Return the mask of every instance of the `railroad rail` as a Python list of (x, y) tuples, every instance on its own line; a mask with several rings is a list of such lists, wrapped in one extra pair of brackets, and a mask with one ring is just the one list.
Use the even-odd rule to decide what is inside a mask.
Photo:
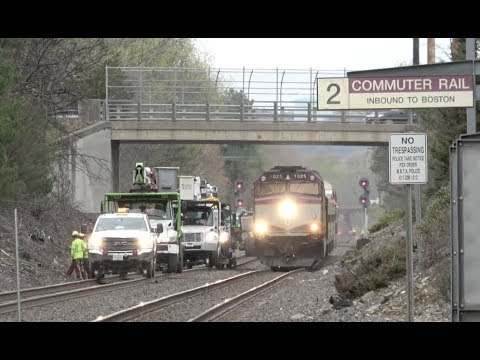
[(92, 322), (109, 322), (111, 321), (118, 322), (131, 320), (155, 311), (160, 310), (160, 309), (209, 292), (216, 289), (229, 285), (241, 279), (257, 275), (261, 273), (271, 273), (270, 269), (266, 270), (256, 270), (237, 275), (221, 280), (216, 281), (215, 283), (203, 285), (195, 288), (177, 293), (144, 303), (142, 302), (138, 305), (116, 312), (106, 316), (100, 316)]
[(305, 271), (305, 269), (301, 268), (283, 274), (278, 276), (277, 277), (262, 284), (254, 287), (236, 296), (218, 304), (199, 315), (189, 320), (189, 322), (202, 322), (213, 321), (219, 318), (259, 295), (269, 290), (284, 280), (289, 276), (295, 273)]

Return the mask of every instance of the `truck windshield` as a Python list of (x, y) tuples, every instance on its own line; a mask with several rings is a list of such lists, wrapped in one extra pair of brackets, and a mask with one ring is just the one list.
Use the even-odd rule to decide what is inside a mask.
[(187, 210), (184, 220), (184, 225), (198, 225), (213, 226), (213, 215), (210, 209), (198, 209), (200, 210), (194, 209), (196, 210)]
[(96, 227), (94, 231), (120, 230), (136, 230), (147, 231), (146, 223), (143, 218), (135, 218), (119, 217), (117, 218), (100, 218), (97, 223)]
[(155, 220), (171, 220), (172, 218), (171, 208), (167, 202), (150, 202), (152, 203), (146, 202), (126, 202), (122, 205), (130, 208), (129, 213), (146, 213), (150, 219)]

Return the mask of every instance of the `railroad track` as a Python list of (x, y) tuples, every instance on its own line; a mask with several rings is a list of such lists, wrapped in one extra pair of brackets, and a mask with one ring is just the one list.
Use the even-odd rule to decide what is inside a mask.
[[(255, 277), (259, 275), (265, 275), (270, 278), (275, 275), (275, 278), (266, 282), (270, 287), (283, 280), (289, 275), (295, 272), (304, 271), (304, 269), (300, 269), (280, 275), (277, 275), (269, 269), (265, 270), (256, 270), (250, 271), (208, 284), (157, 299), (146, 302), (142, 302), (138, 305), (111, 314), (106, 316), (100, 316), (93, 322), (118, 322), (138, 319), (142, 322), (141, 318), (169, 306), (181, 303), (193, 299), (202, 299), (205, 294), (209, 293), (244, 280), (252, 282)], [(263, 291), (266, 291), (265, 281), (262, 285)], [(182, 306), (183, 309), (190, 309), (190, 306)]]
[(175, 304), (194, 297), (200, 296), (214, 290), (231, 284), (241, 279), (264, 272), (271, 272), (271, 270), (256, 270), (233, 276), (223, 280), (219, 280), (212, 284), (208, 284), (160, 298), (149, 302), (141, 302), (140, 304), (127, 309), (122, 310), (106, 316), (101, 316), (94, 320), (94, 322), (104, 322), (113, 321), (118, 322), (131, 320), (161, 309), (167, 306)]
[[(271, 280), (265, 282), (246, 291), (241, 293), (234, 297), (221, 302), (205, 311), (201, 314), (187, 321), (192, 322), (206, 322), (218, 320), (232, 311), (242, 306), (249, 301), (261, 294), (268, 291), (281, 282), (287, 279), (288, 276), (304, 271), (312, 271), (308, 269), (301, 268), (282, 274)], [(341, 259), (341, 256), (332, 256), (330, 255), (321, 261), (318, 267), (313, 271), (318, 271), (327, 266), (337, 262)]]
[[(98, 285), (95, 279), (90, 279), (82, 281), (28, 289), (21, 290), (21, 309), (25, 309), (86, 296), (122, 289), (153, 281), (173, 279), (176, 274), (160, 274), (151, 279), (140, 277), (130, 280)], [(18, 310), (17, 295), (16, 291), (7, 293), (0, 294), (0, 315)], [(194, 269), (184, 270), (185, 273), (201, 271), (207, 269), (203, 267)], [(237, 266), (249, 263), (256, 260), (256, 257), (239, 263)], [(119, 276), (114, 276), (107, 279), (115, 279), (120, 278)]]
[(305, 269), (298, 269), (287, 272), (250, 289), (232, 298), (226, 300), (214, 306), (197, 316), (187, 321), (192, 322), (202, 322), (213, 321), (218, 319), (259, 295), (269, 290), (276, 285), (288, 278), (286, 277), (299, 272), (305, 271)]
[[(30, 288), (21, 290), (20, 294), (22, 301), (28, 298), (36, 296), (65, 291), (79, 289), (79, 288), (92, 286), (96, 284), (96, 279), (88, 279), (74, 282), (64, 283), (41, 287)], [(0, 293), (0, 304), (13, 300), (17, 300), (17, 292), (15, 291), (10, 292)], [(120, 279), (120, 275), (112, 275), (107, 278), (113, 280)]]

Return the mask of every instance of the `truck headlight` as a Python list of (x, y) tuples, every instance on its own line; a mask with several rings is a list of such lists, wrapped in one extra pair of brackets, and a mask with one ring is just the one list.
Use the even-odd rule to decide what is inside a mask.
[(260, 220), (255, 223), (255, 232), (260, 235), (262, 235), (266, 233), (268, 228), (267, 223), (264, 221)]
[(102, 247), (103, 239), (103, 238), (97, 235), (93, 234), (92, 235), (88, 241), (88, 248), (91, 249), (99, 249)]
[(139, 248), (143, 249), (148, 248), (152, 248), (152, 238), (151, 240), (150, 236), (143, 236), (138, 238), (138, 242)]
[(206, 241), (211, 242), (217, 241), (218, 237), (216, 233), (212, 232), (209, 232), (206, 236)]
[(316, 223), (312, 223), (310, 226), (310, 230), (315, 233), (318, 232), (319, 232), (320, 228), (320, 226)]
[(228, 241), (229, 240), (229, 236), (228, 233), (221, 233), (220, 236), (220, 243), (224, 243)]

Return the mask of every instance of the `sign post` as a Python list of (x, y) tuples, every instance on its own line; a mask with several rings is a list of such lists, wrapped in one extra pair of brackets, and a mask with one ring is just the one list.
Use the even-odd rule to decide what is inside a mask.
[(413, 277), (413, 250), (412, 227), (412, 184), (425, 184), (428, 178), (427, 153), (427, 135), (424, 133), (400, 133), (398, 134), (390, 134), (389, 145), (389, 180), (390, 184), (407, 184), (407, 202), (406, 206), (407, 224), (406, 255), (407, 253), (407, 295), (408, 299), (407, 304), (408, 321), (413, 323), (414, 317), (414, 300)]

